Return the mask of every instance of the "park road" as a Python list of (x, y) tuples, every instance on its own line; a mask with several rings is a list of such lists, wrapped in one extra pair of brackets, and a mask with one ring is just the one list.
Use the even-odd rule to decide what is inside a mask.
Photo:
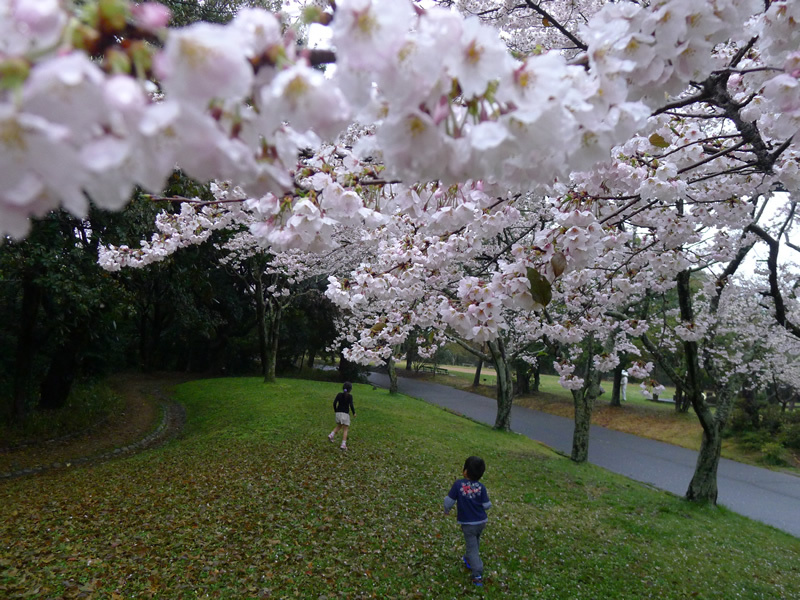
[[(643, 438), (592, 425), (590, 435), (589, 462), (614, 472), (681, 496), (685, 494), (694, 472), (697, 452), (669, 444)], [(800, 538), (800, 477), (721, 459), (718, 471), (718, 503), (733, 511), (772, 526)], [(399, 392), (449, 409), (483, 423), (494, 425), (496, 413), (496, 400), (433, 383), (399, 377)], [(514, 405), (511, 417), (511, 429), (568, 455), (571, 451), (573, 420)], [(370, 373), (370, 382), (377, 386), (388, 387), (390, 378), (385, 373)]]

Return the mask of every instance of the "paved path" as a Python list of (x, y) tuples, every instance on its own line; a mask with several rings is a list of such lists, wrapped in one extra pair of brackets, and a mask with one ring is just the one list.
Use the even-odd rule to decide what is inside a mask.
[[(590, 434), (589, 462), (634, 479), (681, 496), (685, 494), (693, 474), (697, 456), (697, 452), (668, 444), (638, 437), (593, 425)], [(718, 503), (736, 512), (800, 537), (800, 477), (721, 459), (718, 472)], [(496, 413), (496, 401), (480, 395), (460, 391), (443, 385), (409, 379), (399, 378), (399, 392), (452, 410), (484, 423), (494, 424)], [(521, 407), (513, 406), (511, 420), (512, 430), (541, 442), (563, 453), (570, 454), (573, 428), (573, 420)], [(372, 373), (369, 381), (384, 388), (389, 386), (388, 374)]]

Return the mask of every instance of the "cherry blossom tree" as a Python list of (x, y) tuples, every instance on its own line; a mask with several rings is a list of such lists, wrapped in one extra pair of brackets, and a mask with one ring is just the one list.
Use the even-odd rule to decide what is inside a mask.
[[(222, 253), (221, 263), (243, 281), (255, 304), (261, 363), (265, 382), (275, 382), (281, 318), (286, 309), (305, 295), (317, 292), (317, 282), (331, 270), (331, 255), (319, 255), (297, 250), (289, 250), (277, 253), (262, 245), (249, 229), (252, 222), (250, 213), (240, 210), (239, 201), (243, 199), (240, 189), (214, 183), (211, 188), (215, 201), (208, 201), (184, 199), (180, 213), (162, 211), (156, 218), (157, 232), (147, 241), (142, 241), (139, 248), (108, 245), (99, 247), (99, 264), (111, 273), (126, 267), (141, 268), (161, 261), (182, 248), (212, 241)], [(226, 234), (221, 240), (214, 242), (213, 234), (220, 231)]]
[[(610, 366), (628, 331), (639, 331), (629, 317), (614, 325), (603, 316), (629, 300), (682, 283), (686, 273), (708, 263), (734, 264), (752, 239), (770, 249), (763, 289), (769, 314), (788, 332), (797, 334), (796, 290), (778, 256), (797, 226), (792, 196), (800, 181), (795, 133), (800, 129), (800, 7), (793, 2), (752, 0), (656, 0), (646, 3), (447, 3), (502, 25), (503, 31), (444, 7), (425, 8), (400, 0), (339, 0), (333, 9), (307, 9), (302, 18), (328, 26), (333, 44), (329, 51), (297, 47), (298, 29), (265, 10), (243, 9), (226, 25), (203, 23), (170, 30), (163, 6), (109, 0), (75, 14), (57, 0), (1, 0), (0, 5), (0, 181), (0, 234), (24, 238), (31, 219), (59, 207), (84, 215), (90, 201), (107, 209), (124, 205), (137, 185), (157, 195), (176, 163), (197, 180), (231, 181), (245, 198), (192, 211), (221, 229), (237, 210), (247, 214), (249, 232), (276, 253), (293, 247), (318, 253), (335, 247), (342, 227), (362, 230), (365, 242), (391, 250), (391, 259), (359, 270), (371, 301), (380, 301), (392, 289), (420, 319), (443, 323), (474, 342), (495, 340), (505, 326), (504, 308), (542, 309), (534, 297), (548, 293), (564, 300), (564, 312), (546, 326), (595, 339), (596, 349), (582, 357), (567, 349), (562, 378), (592, 388), (593, 377), (575, 375), (575, 364)], [(538, 226), (533, 241), (520, 239), (477, 285), (468, 270), (438, 288), (451, 294), (434, 306), (419, 282), (434, 286), (436, 272), (495, 237), (519, 214)], [(580, 328), (568, 326), (581, 304), (569, 301), (587, 276), (598, 279), (588, 316)], [(776, 204), (784, 225), (776, 229), (763, 226), (764, 206)], [(698, 327), (692, 311), (684, 311), (679, 326), (690, 332)], [(336, 61), (335, 74), (327, 78), (316, 66)], [(171, 243), (192, 242), (188, 226)]]

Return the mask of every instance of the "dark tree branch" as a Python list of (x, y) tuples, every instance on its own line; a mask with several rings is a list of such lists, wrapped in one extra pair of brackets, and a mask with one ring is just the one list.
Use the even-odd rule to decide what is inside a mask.
[[(683, 340), (686, 369), (686, 388), (690, 400), (706, 436), (713, 437), (714, 417), (702, 396), (698, 346), (697, 341)], [(681, 320), (689, 325), (694, 322), (694, 316), (691, 298), (690, 275), (689, 271), (681, 271), (677, 277), (677, 288)]]
[(588, 46), (569, 31), (546, 11), (532, 0), (525, 0), (527, 7), (538, 13), (544, 18), (546, 19), (555, 27), (577, 47), (585, 52), (588, 50)]
[(758, 40), (758, 36), (754, 36), (749, 40), (747, 44), (738, 50), (730, 62), (730, 68), (735, 68), (739, 63), (746, 55)]
[(755, 244), (751, 243), (744, 246), (739, 249), (735, 258), (729, 262), (725, 269), (716, 280), (716, 295), (711, 301), (711, 312), (716, 313), (722, 293), (729, 280), (730, 277), (734, 275), (744, 260), (746, 256)]
[(695, 104), (696, 103), (705, 101), (707, 99), (704, 92), (702, 92), (684, 99), (674, 101), (661, 107), (652, 113), (652, 116), (656, 116), (664, 113)]
[(473, 347), (468, 343), (460, 337), (450, 333), (447, 333), (448, 337), (454, 341), (457, 344), (466, 350), (486, 363), (493, 363), (492, 357), (488, 354), (481, 351)]
[(699, 167), (718, 158), (734, 152), (746, 144), (747, 143), (743, 140), (733, 146), (719, 151), (693, 164), (676, 171), (679, 175)]
[(747, 227), (747, 231), (752, 232), (766, 243), (769, 249), (769, 255), (767, 260), (768, 270), (769, 291), (767, 293), (773, 300), (775, 311), (775, 318), (778, 324), (782, 326), (794, 336), (800, 339), (800, 326), (790, 321), (787, 316), (786, 311), (786, 306), (780, 288), (778, 280), (778, 255), (780, 247), (780, 241), (774, 238), (767, 232), (757, 224), (752, 224)]
[(723, 135), (708, 137), (703, 139), (690, 142), (659, 155), (653, 155), (652, 158), (660, 160), (680, 151), (695, 145), (702, 144), (709, 144), (709, 143), (717, 140), (732, 139), (738, 138), (739, 134), (732, 134), (728, 135)]

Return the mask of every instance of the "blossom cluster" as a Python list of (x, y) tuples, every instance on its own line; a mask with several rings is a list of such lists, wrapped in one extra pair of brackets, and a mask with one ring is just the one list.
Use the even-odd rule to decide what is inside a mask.
[[(405, 0), (337, 0), (329, 26), (335, 50), (336, 72), (326, 77), (280, 17), (259, 9), (242, 9), (228, 25), (201, 24), (169, 29), (163, 6), (104, 1), (99, 24), (75, 15), (59, 0), (0, 0), (0, 235), (25, 236), (30, 218), (60, 207), (84, 216), (89, 200), (105, 208), (121, 208), (137, 186), (156, 193), (176, 166), (197, 180), (214, 180), (214, 204), (193, 200), (158, 216), (156, 234), (137, 248), (102, 246), (99, 261), (108, 270), (151, 264), (188, 245), (206, 242), (215, 230), (233, 230), (227, 249), (242, 257), (249, 247), (292, 258), (291, 249), (322, 253), (347, 243), (349, 257), (329, 280), (328, 297), (353, 315), (346, 338), (354, 361), (386, 360), (416, 329), (444, 331), (479, 344), (512, 335), (521, 357), (537, 339), (562, 346), (562, 382), (573, 390), (588, 383), (573, 373), (586, 338), (599, 342), (586, 363), (603, 372), (640, 355), (632, 340), (650, 328), (647, 318), (621, 320), (608, 316), (673, 287), (677, 272), (728, 263), (752, 240), (746, 229), (761, 213), (770, 189), (800, 190), (800, 152), (794, 137), (800, 126), (800, 37), (796, 2), (743, 0), (658, 0), (648, 3), (592, 3), (585, 25), (568, 24), (585, 43), (585, 51), (509, 53), (504, 37), (478, 19), (438, 7), (422, 9)], [(719, 328), (709, 310), (690, 323), (681, 322), (662, 338), (665, 348), (702, 339)], [(773, 231), (789, 231), (798, 217), (792, 211)], [(642, 378), (653, 368), (636, 362), (628, 372)], [(709, 101), (723, 91), (731, 97), (724, 110)], [(431, 353), (444, 341), (436, 335), (422, 345)]]
[[(160, 11), (118, 7), (139, 30), (163, 37), (163, 48), (150, 48), (151, 76), (157, 78), (159, 93), (132, 66), (127, 71), (108, 58), (101, 66), (89, 56), (90, 47), (71, 47), (68, 8), (57, 1), (4, 0), (1, 55), (8, 83), (0, 101), (3, 152), (0, 199), (2, 234), (24, 236), (28, 217), (62, 206), (79, 215), (86, 213), (87, 196), (103, 208), (123, 206), (135, 185), (157, 192), (176, 163), (195, 178), (231, 180), (261, 202), (265, 221), (258, 234), (267, 237), (292, 219), (274, 219), (276, 211), (293, 210), (302, 222), (324, 221), (357, 210), (347, 193), (329, 193), (325, 208), (314, 202), (281, 203), (284, 193), (292, 189), (299, 150), (340, 134), (354, 117), (375, 127), (357, 143), (356, 156), (382, 160), (388, 175), (410, 182), (438, 180), (446, 184), (476, 179), (505, 190), (547, 186), (607, 159), (611, 150), (644, 126), (653, 106), (719, 66), (708, 58), (718, 43), (743, 36), (745, 21), (759, 11), (756, 0), (719, 0), (703, 3), (675, 0), (655, 2), (648, 9), (631, 3), (605, 5), (580, 32), (587, 41), (590, 69), (570, 64), (560, 53), (533, 54), (521, 60), (511, 56), (496, 31), (478, 21), (444, 9), (417, 10), (405, 0), (340, 0), (330, 26), (337, 59), (336, 75), (329, 79), (313, 66), (275, 15), (259, 9), (243, 9), (226, 25), (200, 23), (177, 29), (164, 28)], [(797, 103), (795, 62), (789, 54), (796, 33), (787, 33), (788, 41), (777, 41), (795, 16), (790, 3), (776, 2), (751, 26), (762, 33), (765, 56), (784, 61), (785, 73), (767, 82), (760, 97), (766, 110), (777, 105), (791, 119)], [(328, 233), (318, 239), (300, 235), (280, 240), (287, 245), (323, 245)], [(119, 32), (130, 33), (125, 22)]]

